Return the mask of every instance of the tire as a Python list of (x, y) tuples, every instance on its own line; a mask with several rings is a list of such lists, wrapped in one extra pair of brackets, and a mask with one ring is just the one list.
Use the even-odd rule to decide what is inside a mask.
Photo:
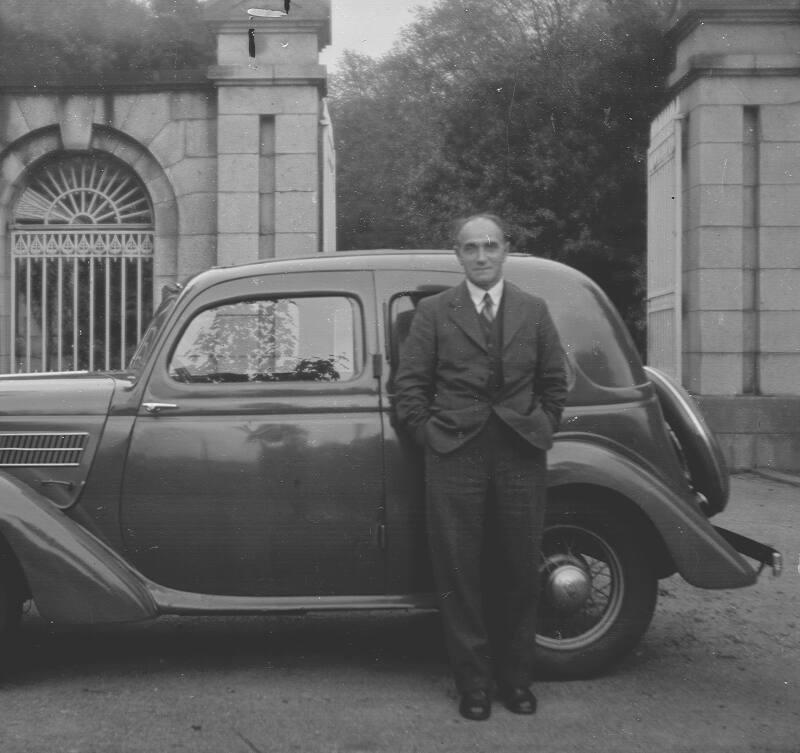
[(723, 453), (715, 436), (708, 426), (691, 396), (675, 379), (654, 368), (645, 367), (646, 372), (655, 389), (666, 422), (671, 435), (677, 445), (676, 452), (694, 491), (699, 494), (703, 508), (709, 517), (723, 510), (727, 504), (729, 495), (729, 476)]
[(655, 609), (658, 580), (644, 551), (635, 540), (635, 529), (626, 532), (610, 527), (595, 509), (591, 514), (565, 513), (549, 517), (543, 537), (540, 570), (541, 581), (536, 656), (537, 669), (549, 677), (567, 679), (591, 677), (609, 669), (634, 648), (648, 628)]

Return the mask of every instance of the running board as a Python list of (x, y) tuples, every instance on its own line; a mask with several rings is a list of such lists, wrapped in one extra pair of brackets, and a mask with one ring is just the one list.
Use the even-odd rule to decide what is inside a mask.
[(768, 565), (772, 570), (773, 576), (779, 576), (783, 568), (783, 559), (781, 553), (771, 547), (739, 534), (714, 525), (715, 530), (735, 549), (742, 554), (760, 563), (758, 574)]

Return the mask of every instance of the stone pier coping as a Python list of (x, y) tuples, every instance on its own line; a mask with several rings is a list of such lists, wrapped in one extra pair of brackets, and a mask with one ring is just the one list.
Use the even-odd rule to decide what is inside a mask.
[(260, 83), (274, 85), (301, 85), (306, 84), (315, 86), (324, 85), (327, 80), (327, 70), (325, 66), (319, 64), (287, 65), (259, 63), (253, 67), (238, 65), (217, 65), (209, 67), (207, 75), (217, 85), (234, 85), (238, 84), (255, 85)]
[(733, 77), (796, 76), (800, 75), (800, 54), (735, 54), (700, 54), (692, 56), (669, 76), (667, 83), (669, 90), (673, 92), (685, 88), (692, 82), (703, 77)]
[(687, 35), (699, 24), (706, 21), (718, 21), (722, 20), (726, 22), (748, 24), (758, 23), (779, 24), (800, 22), (800, 2), (796, 0), (675, 0), (672, 10), (666, 18), (665, 27), (668, 37), (672, 42), (676, 42)]

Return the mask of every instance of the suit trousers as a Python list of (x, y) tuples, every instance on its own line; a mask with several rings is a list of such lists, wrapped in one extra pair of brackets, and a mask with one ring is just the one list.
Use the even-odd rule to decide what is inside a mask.
[(534, 659), (539, 579), (538, 570), (546, 500), (546, 452), (529, 444), (493, 414), (478, 435), (451, 453), (442, 454), (426, 449), (426, 483), (428, 536), (447, 649), (459, 692), (490, 688), (494, 680), (502, 687), (527, 687), (531, 684)]

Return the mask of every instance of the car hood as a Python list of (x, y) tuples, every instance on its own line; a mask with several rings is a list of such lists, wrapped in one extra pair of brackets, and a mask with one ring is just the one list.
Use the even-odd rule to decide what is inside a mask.
[(41, 415), (54, 416), (79, 415), (85, 416), (98, 415), (106, 415), (114, 389), (115, 381), (111, 376), (71, 372), (64, 373), (20, 374), (0, 376), (0, 417)]

